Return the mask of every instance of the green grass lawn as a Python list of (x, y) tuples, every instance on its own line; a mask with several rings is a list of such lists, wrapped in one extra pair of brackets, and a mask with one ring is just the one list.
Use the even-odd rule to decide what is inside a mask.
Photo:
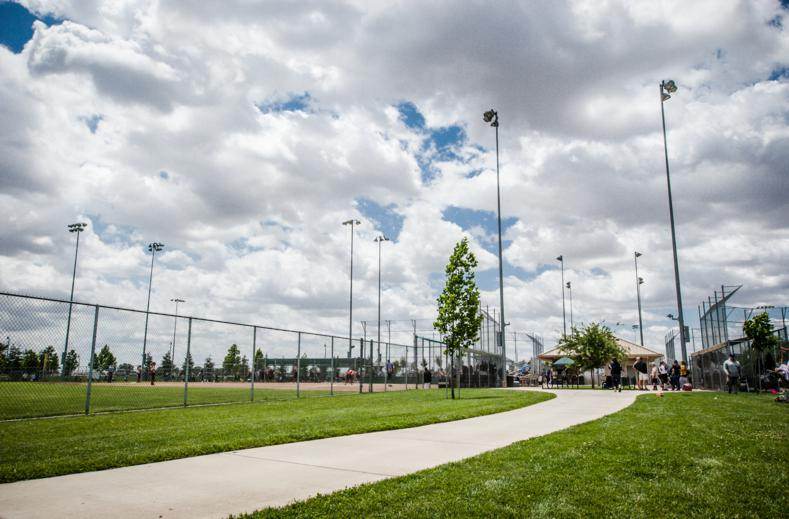
[(785, 517), (789, 506), (787, 466), (789, 462), (789, 406), (772, 402), (769, 396), (693, 393), (672, 394), (660, 399), (651, 394), (640, 396), (634, 405), (605, 418), (468, 459), (421, 472), (318, 497), (283, 508), (262, 510), (253, 517), (347, 517), (350, 511), (360, 517), (776, 517)]
[[(0, 420), (22, 418), (76, 414), (85, 413), (86, 383), (30, 382), (0, 382)], [(130, 385), (96, 383), (91, 386), (91, 412), (102, 412), (135, 409), (146, 409), (178, 406), (183, 404), (184, 394), (183, 386), (151, 386), (146, 384)], [(188, 391), (188, 401), (190, 405), (243, 402), (250, 401), (250, 387), (239, 383), (238, 387), (190, 387)], [(255, 388), (255, 400), (294, 399), (296, 390), (269, 389)], [(302, 396), (326, 396), (330, 391), (302, 391)]]
[(205, 407), (196, 407), (5, 422), (0, 423), (0, 482), (5, 482), (131, 465), (225, 451), (365, 432), (409, 427), (505, 411), (547, 400), (554, 395), (489, 389), (463, 389), (460, 400), (447, 400), (443, 390), (404, 391), (369, 394)]

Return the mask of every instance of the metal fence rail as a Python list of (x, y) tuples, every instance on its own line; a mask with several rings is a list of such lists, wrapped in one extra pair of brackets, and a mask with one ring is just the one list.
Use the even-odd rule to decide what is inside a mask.
[[(416, 344), (399, 344), (304, 331), (95, 304), (0, 292), (0, 420), (150, 408), (228, 403), (410, 389), (416, 389), (421, 378)], [(432, 350), (441, 349), (436, 340)]]

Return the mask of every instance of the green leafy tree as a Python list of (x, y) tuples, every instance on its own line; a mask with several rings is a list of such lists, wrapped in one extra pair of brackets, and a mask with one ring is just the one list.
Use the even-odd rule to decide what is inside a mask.
[[(188, 352), (186, 356), (182, 365), (182, 369), (184, 373), (184, 377), (186, 377), (187, 369), (188, 369), (190, 380), (194, 375), (194, 362), (192, 357), (191, 352)], [(206, 366), (210, 361), (210, 355), (206, 360)]]
[(205, 359), (203, 368), (204, 376), (210, 378), (208, 379), (213, 379), (214, 370), (215, 368), (215, 364), (212, 359), (210, 355)]
[(255, 372), (265, 368), (265, 356), (261, 349), (256, 349), (254, 357), (254, 366)]
[[(625, 352), (618, 344), (613, 332), (606, 326), (594, 322), (581, 328), (573, 327), (570, 334), (562, 338), (559, 343), (559, 350), (564, 354), (573, 359), (579, 370), (594, 370), (602, 367), (613, 358), (621, 359), (625, 357)], [(592, 386), (594, 389), (594, 377), (592, 377)]]
[(172, 375), (174, 368), (174, 363), (169, 349), (163, 356), (159, 368), (162, 373), (168, 376)]
[(765, 312), (745, 321), (743, 326), (743, 330), (746, 336), (751, 342), (751, 347), (756, 353), (757, 368), (758, 372), (757, 383), (760, 391), (761, 389), (761, 376), (763, 372), (763, 358), (764, 352), (774, 349), (778, 343), (778, 338), (773, 332), (773, 328), (767, 312)]
[(249, 362), (246, 356), (243, 356), (240, 363), (238, 371), (238, 375), (243, 379), (245, 379), (248, 374), (250, 370), (249, 366)]
[(71, 349), (67, 353), (64, 358), (63, 363), (63, 376), (71, 376), (77, 368), (79, 364), (79, 357), (75, 350)]
[(225, 375), (230, 374), (234, 376), (237, 375), (238, 371), (241, 361), (240, 353), (237, 344), (232, 344), (229, 348), (225, 357), (222, 365), (223, 371)]
[(22, 366), (22, 353), (19, 347), (15, 345), (10, 345), (7, 360), (7, 366), (10, 371), (17, 371), (21, 370)]
[(144, 362), (142, 368), (144, 373), (148, 373), (153, 363), (153, 359), (151, 353), (147, 352), (146, 353), (144, 358)]
[(51, 373), (59, 371), (59, 357), (54, 347), (50, 345), (39, 353), (39, 369), (44, 373)]
[(0, 341), (0, 370), (5, 371), (8, 367), (8, 356), (10, 345), (10, 338), (5, 343)]
[(122, 376), (127, 378), (136, 371), (133, 365), (129, 363), (122, 363), (117, 366), (116, 376), (120, 377)]
[(438, 300), (438, 316), (433, 325), (436, 330), (440, 332), (443, 338), (447, 353), (451, 360), (451, 395), (455, 399), (455, 358), (464, 354), (477, 339), (482, 320), (479, 310), (480, 306), (480, 294), (475, 279), (475, 269), (478, 264), (477, 259), (469, 247), (468, 239), (464, 238), (461, 242), (457, 243), (445, 269), (446, 279), (444, 289)]
[(115, 366), (117, 362), (116, 357), (112, 353), (108, 345), (106, 343), (101, 349), (98, 354), (94, 355), (94, 362), (93, 369), (95, 370), (104, 371), (108, 370), (111, 366)]
[(31, 349), (27, 349), (22, 356), (21, 363), (21, 367), (22, 371), (30, 375), (31, 375), (37, 372), (39, 368), (39, 361), (38, 356), (35, 351)]

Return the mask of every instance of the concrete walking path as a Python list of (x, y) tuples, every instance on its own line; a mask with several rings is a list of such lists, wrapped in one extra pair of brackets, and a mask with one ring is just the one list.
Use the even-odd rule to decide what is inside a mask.
[(227, 452), (107, 470), (18, 482), (0, 485), (0, 518), (88, 518), (92, 517), (169, 518), (225, 517), (270, 506), (277, 506), (361, 484), (410, 473), (466, 458), (523, 440), (553, 432), (616, 412), (631, 404), (640, 393), (584, 390), (555, 390), (556, 398), (517, 410), (462, 420), (404, 429), (361, 434)]

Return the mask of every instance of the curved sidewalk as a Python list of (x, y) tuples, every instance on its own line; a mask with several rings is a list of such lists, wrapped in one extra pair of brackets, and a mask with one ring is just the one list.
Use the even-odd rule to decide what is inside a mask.
[(512, 411), (462, 420), (405, 429), (368, 433), (235, 451), (107, 470), (12, 483), (0, 485), (0, 518), (62, 517), (98, 517), (171, 518), (222, 517), (291, 502), (361, 484), (410, 473), (466, 458), (522, 440), (546, 434), (613, 413), (631, 404), (639, 393), (583, 390), (555, 390), (555, 399)]

